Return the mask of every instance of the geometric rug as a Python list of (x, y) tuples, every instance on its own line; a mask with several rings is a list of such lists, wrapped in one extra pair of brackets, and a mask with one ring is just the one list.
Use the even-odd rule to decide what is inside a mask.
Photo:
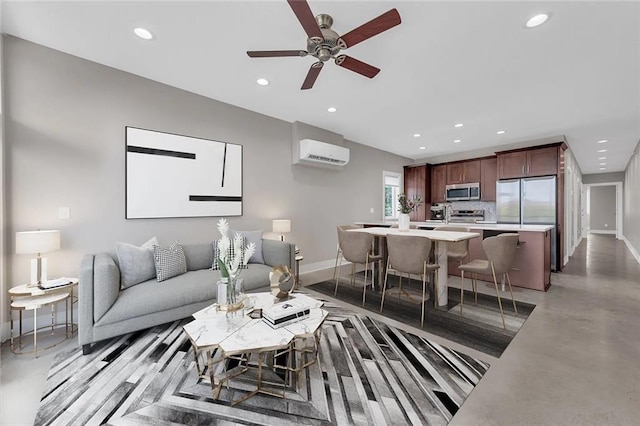
[(95, 424), (138, 425), (182, 424), (187, 425), (232, 424), (258, 424), (273, 425), (302, 424), (447, 424), (489, 368), (488, 364), (464, 354), (378, 321), (325, 301), (324, 309), (330, 312), (323, 325), (318, 354), (318, 362), (306, 368), (294, 386), (286, 391), (284, 398), (258, 394), (231, 408), (229, 403), (248, 389), (241, 376), (222, 389), (219, 400), (213, 399), (210, 383), (198, 377), (192, 348), (181, 327), (191, 319), (177, 321), (95, 344), (91, 354), (83, 356), (80, 347), (58, 354), (51, 367), (35, 422), (39, 425), (91, 425)]
[(506, 331), (503, 327), (497, 297), (478, 292), (478, 300), (475, 304), (474, 295), (471, 291), (465, 291), (464, 308), (460, 315), (460, 290), (452, 287), (448, 287), (448, 304), (446, 308), (435, 309), (433, 299), (429, 298), (425, 305), (424, 326), (420, 325), (422, 282), (413, 278), (409, 283), (405, 277), (402, 282), (402, 288), (414, 297), (412, 302), (405, 294), (399, 297), (397, 276), (389, 275), (387, 292), (385, 297), (384, 310), (380, 314), (381, 293), (367, 289), (366, 302), (362, 307), (363, 275), (359, 272), (355, 278), (355, 286), (350, 285), (346, 276), (340, 280), (337, 295), (334, 297), (335, 281), (326, 281), (306, 286), (305, 289), (311, 290), (398, 321), (493, 356), (499, 358), (536, 306), (533, 304), (517, 301), (517, 314), (515, 313), (509, 292), (502, 292), (501, 296), (506, 326)]

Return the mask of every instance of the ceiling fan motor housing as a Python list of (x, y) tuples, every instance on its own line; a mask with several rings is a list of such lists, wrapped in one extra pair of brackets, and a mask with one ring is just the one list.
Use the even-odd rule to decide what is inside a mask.
[(330, 15), (324, 14), (316, 15), (316, 20), (323, 36), (323, 38), (311, 37), (307, 39), (307, 51), (313, 56), (324, 62), (330, 59), (338, 53), (341, 49), (341, 47), (338, 43), (339, 35), (330, 28), (333, 23), (333, 19)]

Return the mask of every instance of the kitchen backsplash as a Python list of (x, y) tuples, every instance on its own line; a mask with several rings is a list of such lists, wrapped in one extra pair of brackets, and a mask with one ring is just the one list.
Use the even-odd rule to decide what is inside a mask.
[(450, 202), (451, 208), (454, 210), (485, 210), (485, 221), (496, 221), (496, 202), (466, 201), (457, 201), (455, 202)]

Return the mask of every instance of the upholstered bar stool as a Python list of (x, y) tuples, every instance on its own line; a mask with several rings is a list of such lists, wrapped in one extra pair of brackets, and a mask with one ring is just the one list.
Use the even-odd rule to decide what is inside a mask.
[(347, 261), (352, 263), (351, 284), (355, 285), (355, 264), (365, 264), (365, 277), (363, 293), (363, 307), (365, 303), (367, 283), (367, 276), (370, 262), (372, 266), (372, 288), (374, 283), (373, 272), (373, 263), (382, 261), (382, 256), (373, 254), (373, 249), (374, 235), (362, 232), (351, 232), (338, 228), (339, 239), (342, 256), (339, 260), (337, 268), (334, 296), (337, 295), (341, 262), (342, 257)]
[[(458, 261), (460, 266), (466, 258), (468, 260), (469, 252), (469, 240), (465, 240), (463, 241), (446, 243), (447, 245), (447, 254), (449, 260)], [(461, 226), (439, 226), (433, 229), (439, 231), (460, 232), (470, 232), (470, 228)], [(477, 293), (475, 280), (472, 284), (475, 297), (475, 301), (477, 304)]]
[(488, 260), (475, 259), (468, 263), (458, 266), (461, 273), (461, 288), (460, 315), (462, 315), (464, 296), (464, 272), (472, 273), (472, 278), (473, 288), (476, 289), (477, 274), (492, 275), (495, 286), (503, 324), (503, 328), (506, 329), (505, 319), (498, 287), (497, 276), (506, 277), (510, 292), (515, 313), (517, 314), (517, 309), (508, 273), (512, 266), (515, 257), (519, 236), (518, 234), (506, 233), (484, 239), (482, 243), (483, 249)]
[(431, 251), (432, 243), (429, 238), (418, 236), (409, 236), (389, 234), (387, 236), (388, 258), (380, 310), (382, 312), (384, 304), (386, 290), (388, 278), (388, 273), (390, 269), (401, 273), (420, 275), (422, 279), (421, 324), (423, 327), (424, 319), (424, 305), (425, 303), (427, 275), (433, 274), (435, 301), (437, 307), (437, 276), (439, 265), (429, 263), (429, 256)]

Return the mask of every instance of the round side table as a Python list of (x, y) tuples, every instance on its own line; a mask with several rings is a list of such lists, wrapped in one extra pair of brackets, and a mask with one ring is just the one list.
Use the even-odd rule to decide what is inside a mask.
[[(37, 340), (38, 330), (51, 328), (52, 332), (58, 325), (55, 321), (55, 304), (64, 300), (65, 302), (65, 309), (68, 305), (69, 293), (56, 293), (56, 294), (36, 296), (30, 296), (17, 299), (11, 303), (11, 330), (10, 343), (11, 349), (14, 353), (19, 354), (27, 353), (22, 350), (22, 337), (33, 333), (33, 354), (37, 358)], [(51, 305), (51, 324), (38, 328), (37, 323), (37, 309)], [(23, 312), (31, 310), (34, 312), (33, 319), (34, 323), (32, 332), (23, 333)], [(14, 340), (14, 328), (13, 311), (19, 311), (19, 327), (18, 344), (17, 349)], [(68, 337), (68, 317), (66, 317), (64, 325), (67, 329), (64, 340)], [(54, 346), (60, 342), (53, 344), (44, 349)], [(65, 310), (65, 314), (68, 315), (68, 309)]]
[[(53, 333), (56, 328), (65, 327), (65, 333), (62, 339), (44, 348), (39, 348), (43, 350), (52, 347), (71, 337), (77, 330), (77, 326), (73, 320), (73, 304), (77, 302), (77, 297), (74, 293), (74, 289), (78, 286), (78, 280), (72, 277), (69, 284), (49, 289), (44, 289), (26, 284), (14, 287), (9, 290), (10, 302), (10, 325), (11, 329), (10, 340), (10, 345), (12, 352), (17, 354), (32, 353), (37, 357), (38, 349), (38, 331), (48, 329)], [(38, 327), (37, 320), (38, 309), (48, 306), (51, 308), (51, 323), (45, 326)], [(23, 315), (24, 311), (33, 311), (33, 330), (25, 333), (23, 329)], [(65, 323), (57, 323), (55, 318), (56, 304), (65, 301)], [(33, 335), (33, 351), (23, 351), (23, 337), (27, 337), (29, 333)], [(14, 311), (18, 311), (19, 321), (19, 333), (15, 337), (14, 326)], [(69, 322), (69, 313), (72, 317)], [(15, 340), (18, 340), (17, 346)]]
[(304, 260), (304, 256), (300, 254), (296, 254), (295, 257), (295, 287), (293, 287), (297, 289), (300, 284), (301, 283), (299, 279), (300, 265), (299, 265), (302, 260)]

